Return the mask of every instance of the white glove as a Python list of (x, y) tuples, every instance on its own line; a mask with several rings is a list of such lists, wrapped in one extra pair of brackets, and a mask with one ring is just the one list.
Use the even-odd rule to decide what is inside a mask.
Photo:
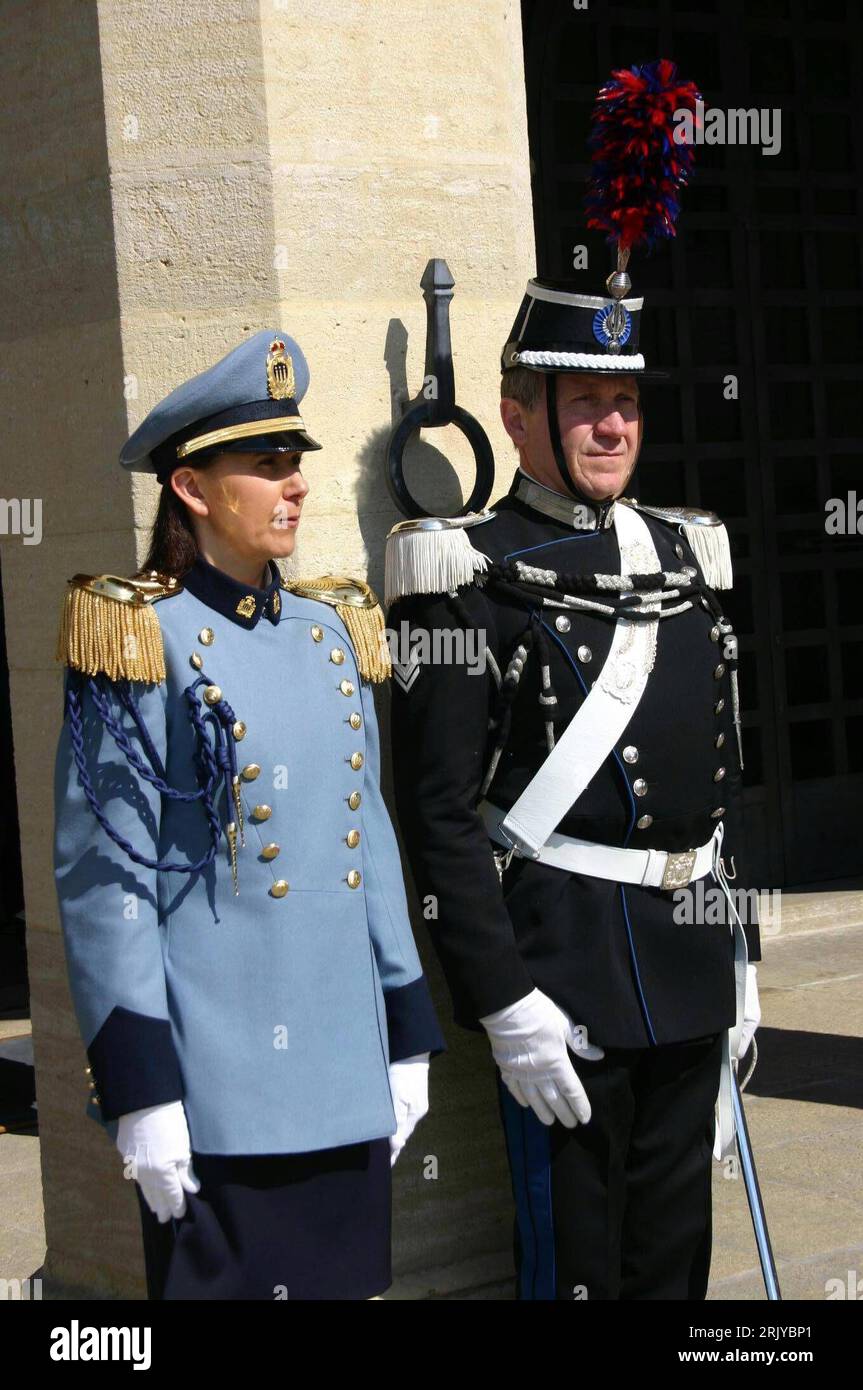
[(493, 1055), (504, 1083), (515, 1099), (525, 1108), (530, 1106), (545, 1125), (552, 1125), (556, 1116), (567, 1128), (575, 1128), (578, 1122), (588, 1123), (591, 1113), (588, 1098), (567, 1052), (569, 1046), (584, 1060), (600, 1060), (605, 1054), (601, 1048), (587, 1042), (583, 1026), (576, 1027), (571, 1018), (539, 989), (535, 990), (506, 1008), (480, 1019), (490, 1038)]
[(748, 1049), (761, 1020), (761, 1014), (755, 965), (750, 963), (747, 967), (744, 1002), (744, 1014), (740, 1041), (736, 1059), (741, 1060)]
[(138, 1182), (147, 1205), (161, 1223), (184, 1216), (186, 1209), (185, 1192), (196, 1193), (201, 1189), (191, 1167), (190, 1138), (182, 1102), (176, 1101), (133, 1111), (119, 1117), (116, 1145), (125, 1162), (132, 1165), (129, 1175)]
[(430, 1053), (424, 1053), (389, 1064), (389, 1081), (397, 1125), (396, 1133), (390, 1136), (390, 1161), (392, 1167), (420, 1119), (424, 1117), (429, 1110), (428, 1091), (428, 1080)]

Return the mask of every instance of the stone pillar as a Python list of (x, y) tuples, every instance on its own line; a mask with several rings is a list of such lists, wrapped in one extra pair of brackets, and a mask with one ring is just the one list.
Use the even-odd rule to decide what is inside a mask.
[[(119, 470), (115, 456), (126, 434), (167, 390), (263, 326), (279, 327), (301, 341), (313, 375), (303, 414), (325, 450), (311, 458), (297, 568), (365, 574), (381, 589), (383, 537), (396, 516), (384, 484), (381, 459), (397, 400), (418, 390), (423, 370), (425, 311), (418, 282), (429, 256), (444, 256), (457, 279), (452, 319), (457, 399), (486, 426), (506, 484), (515, 461), (497, 414), (499, 351), (534, 263), (519, 8), (421, 0), (120, 0), (37, 0), (8, 19), (0, 62), (3, 118), (12, 159), (0, 272), (7, 306), (0, 384), (6, 420), (4, 496), (42, 499), (42, 547), (12, 536), (3, 539), (3, 575), (24, 867), (50, 1286), (105, 1297), (142, 1297), (144, 1287), (136, 1198), (120, 1177), (120, 1157), (85, 1115), (84, 1056), (69, 998), (51, 866), (52, 762), (60, 716), (61, 674), (52, 657), (64, 581), (77, 570), (131, 572), (143, 556), (157, 485)], [(507, 1181), (484, 1043), (455, 1033), (440, 979), (436, 991), (452, 1049), (433, 1071), (432, 1112), (396, 1168), (394, 1298), (453, 1292), (499, 1279), (508, 1263)], [(452, 509), (473, 475), (467, 444), (449, 427), (413, 445), (408, 476), (428, 506)], [(416, 933), (430, 973), (437, 978), (421, 920)], [(422, 1177), (425, 1154), (437, 1158), (437, 1180)]]

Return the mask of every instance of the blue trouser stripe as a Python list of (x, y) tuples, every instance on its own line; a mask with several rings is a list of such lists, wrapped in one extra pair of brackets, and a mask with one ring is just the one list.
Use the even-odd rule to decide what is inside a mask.
[(522, 1253), (519, 1273), (520, 1295), (523, 1300), (554, 1300), (556, 1296), (555, 1250), (551, 1192), (550, 1129), (539, 1120), (532, 1109), (525, 1109), (513, 1098), (498, 1075), (498, 1095), (505, 1136)]

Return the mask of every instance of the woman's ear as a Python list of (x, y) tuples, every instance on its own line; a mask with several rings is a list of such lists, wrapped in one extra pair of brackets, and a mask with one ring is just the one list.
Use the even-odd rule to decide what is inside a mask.
[(208, 515), (209, 507), (199, 488), (196, 471), (188, 466), (174, 470), (170, 476), (168, 484), (180, 499), (194, 514), (202, 516)]

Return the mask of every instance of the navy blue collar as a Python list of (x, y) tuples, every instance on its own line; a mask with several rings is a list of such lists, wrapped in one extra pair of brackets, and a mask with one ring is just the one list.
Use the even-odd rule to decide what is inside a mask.
[(209, 563), (200, 553), (192, 566), (181, 579), (182, 585), (203, 603), (246, 629), (253, 629), (264, 615), (274, 624), (278, 623), (281, 609), (281, 577), (277, 566), (273, 560), (268, 561), (268, 570), (271, 577), (269, 584), (263, 588), (245, 585)]

